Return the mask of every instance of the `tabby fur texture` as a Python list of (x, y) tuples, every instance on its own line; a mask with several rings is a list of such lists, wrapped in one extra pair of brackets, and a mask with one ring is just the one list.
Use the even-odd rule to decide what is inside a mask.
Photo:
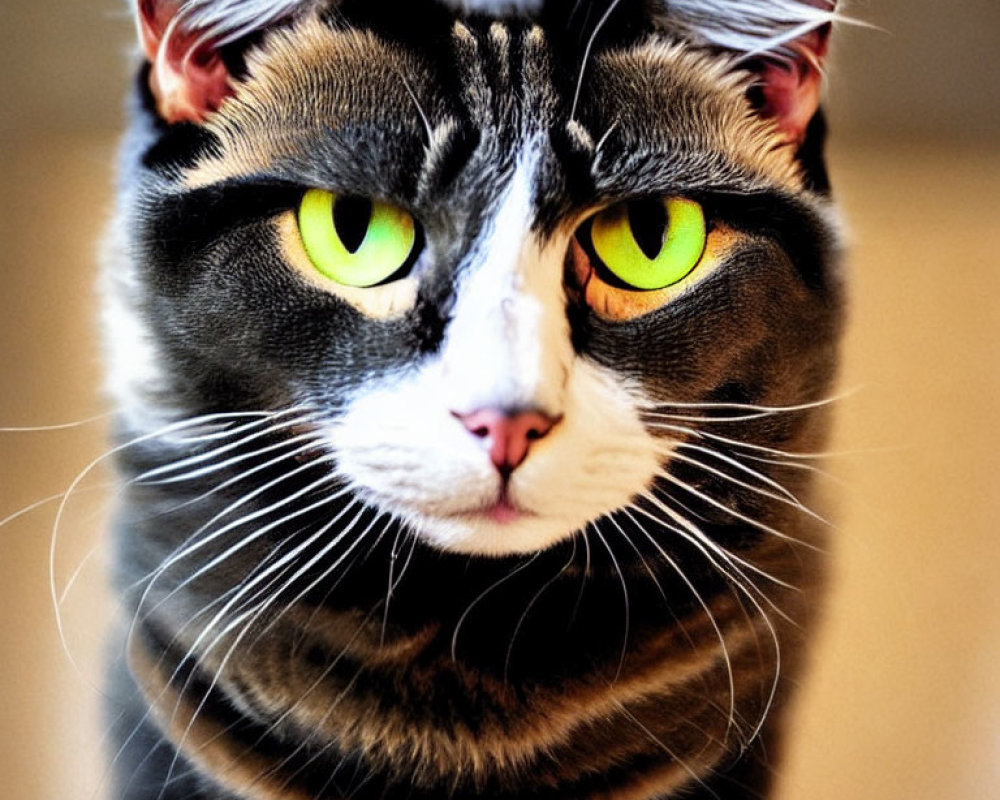
[[(836, 231), (821, 157), (822, 119), (814, 118), (802, 142), (789, 144), (753, 105), (753, 77), (730, 45), (695, 33), (694, 3), (619, 2), (502, 4), (502, 16), (443, 3), (246, 3), (197, 0), (184, 12), (221, 50), (234, 92), (201, 123), (161, 120), (144, 68), (122, 157), (119, 210), (105, 276), (106, 324), (123, 489), (114, 529), (116, 584), (125, 618), (111, 704), (116, 800), (516, 800), (631, 800), (765, 797), (772, 781), (782, 719), (821, 592), (825, 525), (816, 513), (810, 455), (824, 449), (842, 306)], [(680, 288), (633, 292), (583, 275), (577, 234), (597, 210), (631, 198), (679, 197), (697, 200), (710, 222), (703, 263)], [(337, 285), (312, 270), (296, 230), (295, 208), (312, 187), (387, 200), (419, 222), (421, 254), (407, 275), (368, 290)], [(461, 421), (480, 409), (531, 410), (552, 422), (514, 469), (496, 469), (479, 434)], [(775, 43), (801, 22), (791, 18), (773, 29)]]

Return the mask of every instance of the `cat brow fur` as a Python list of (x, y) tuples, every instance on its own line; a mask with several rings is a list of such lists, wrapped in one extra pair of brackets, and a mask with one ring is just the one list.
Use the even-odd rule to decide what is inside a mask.
[[(668, 3), (660, 0), (665, 8), (659, 20), (665, 29), (697, 42), (750, 55), (769, 53), (785, 56), (787, 43), (813, 30), (843, 18), (834, 8), (835, 0), (818, 0), (820, 7), (805, 0), (672, 0)], [(185, 0), (179, 9), (177, 23), (185, 31), (202, 33), (202, 40), (213, 40), (223, 45), (260, 30), (281, 20), (303, 15), (321, 4), (320, 0)], [(440, 0), (464, 13), (486, 13), (499, 16), (537, 13), (546, 0)]]

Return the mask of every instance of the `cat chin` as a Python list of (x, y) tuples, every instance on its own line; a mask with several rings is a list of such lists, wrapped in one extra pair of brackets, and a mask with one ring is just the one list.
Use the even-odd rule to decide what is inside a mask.
[(582, 527), (568, 521), (520, 512), (513, 518), (495, 514), (492, 509), (483, 512), (436, 518), (413, 514), (409, 520), (419, 539), (432, 547), (454, 553), (495, 558), (540, 552), (572, 537)]

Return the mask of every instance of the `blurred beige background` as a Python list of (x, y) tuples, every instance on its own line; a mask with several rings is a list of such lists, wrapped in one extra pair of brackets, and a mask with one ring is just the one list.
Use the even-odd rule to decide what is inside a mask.
[[(852, 320), (846, 343), (842, 385), (852, 391), (842, 402), (828, 488), (838, 499), (835, 581), (820, 642), (794, 723), (793, 746), (781, 770), (785, 800), (995, 800), (1000, 796), (1000, 453), (997, 416), (1000, 405), (1000, 71), (1000, 1), (855, 0), (849, 10), (882, 30), (840, 29), (829, 102), (835, 132), (830, 163), (852, 236)], [(128, 74), (131, 27), (120, 2), (0, 1), (0, 428), (49, 425), (101, 415), (99, 354), (95, 333), (95, 251), (110, 197), (111, 161)], [(108, 473), (96, 469), (61, 516), (54, 561), (59, 590), (77, 576), (62, 606), (66, 649), (60, 644), (49, 586), (49, 554), (58, 501), (47, 502), (0, 525), (0, 800), (98, 799), (102, 784), (101, 724), (98, 720), (101, 632), (107, 614), (98, 544)], [(46, 432), (0, 432), (0, 520), (66, 489), (81, 470), (104, 451), (104, 420)]]

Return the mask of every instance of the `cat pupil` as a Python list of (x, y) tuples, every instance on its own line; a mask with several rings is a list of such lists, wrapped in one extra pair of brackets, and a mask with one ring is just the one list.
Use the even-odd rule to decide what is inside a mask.
[(333, 220), (336, 231), (347, 251), (353, 254), (359, 249), (368, 231), (373, 208), (372, 201), (366, 198), (357, 196), (346, 196), (337, 198), (333, 208)]
[(651, 260), (655, 259), (662, 249), (668, 225), (667, 212), (662, 202), (649, 200), (630, 201), (627, 205), (629, 222), (633, 236), (643, 253)]

